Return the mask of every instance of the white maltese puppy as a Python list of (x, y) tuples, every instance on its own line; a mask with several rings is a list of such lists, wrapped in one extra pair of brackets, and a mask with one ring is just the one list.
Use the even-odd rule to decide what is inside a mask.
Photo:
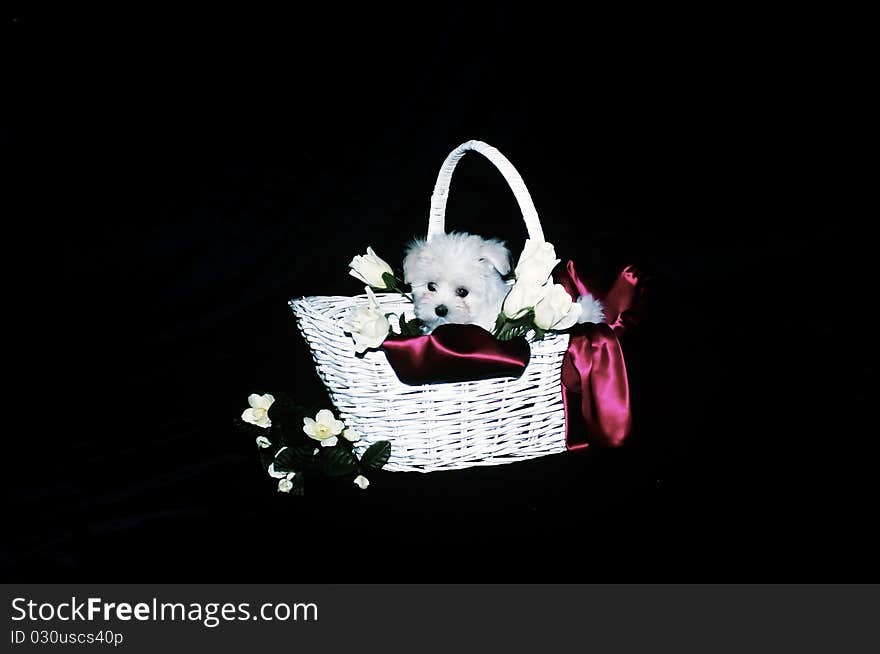
[[(504, 243), (495, 239), (486, 239), (466, 233), (452, 233), (436, 236), (429, 242), (418, 238), (408, 246), (403, 265), (405, 281), (411, 285), (416, 317), (422, 321), (425, 333), (429, 333), (442, 324), (477, 324), (491, 333), (513, 281), (511, 273), (511, 255)], [(604, 322), (604, 313), (601, 303), (588, 294), (577, 299), (582, 308), (578, 322)]]
[(467, 233), (452, 233), (436, 236), (429, 242), (418, 238), (409, 245), (403, 264), (405, 281), (412, 286), (415, 314), (425, 326), (425, 332), (429, 333), (441, 324), (476, 324), (491, 332), (510, 287), (503, 277), (511, 272), (510, 253), (504, 243), (494, 239), (487, 240)]

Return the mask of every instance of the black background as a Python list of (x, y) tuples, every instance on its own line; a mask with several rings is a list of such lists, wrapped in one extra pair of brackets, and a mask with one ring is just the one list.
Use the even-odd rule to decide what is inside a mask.
[[(38, 406), (24, 409), (10, 396), (7, 413), (40, 418), (29, 425), (26, 456), (11, 458), (5, 578), (34, 581), (857, 581), (875, 574), (873, 434), (864, 421), (872, 372), (860, 284), (870, 267), (846, 192), (834, 184), (842, 156), (829, 152), (847, 125), (831, 111), (850, 88), (830, 54), (835, 24), (811, 17), (623, 11), (620, 15), (492, 5), (423, 9), (323, 7), (276, 15), (116, 15), (52, 21), (58, 41), (28, 16), (6, 24), (16, 67), (48, 117), (32, 131), (11, 120), (3, 142), (22, 161), (40, 154), (37, 198), (64, 203), (56, 225), (30, 225), (62, 236), (62, 264), (52, 282), (50, 357), (27, 392)], [(513, 160), (529, 186), (550, 241), (603, 284), (629, 262), (651, 276), (646, 320), (624, 340), (637, 428), (624, 448), (443, 474), (376, 474), (366, 493), (347, 483), (310, 482), (305, 499), (282, 496), (260, 467), (254, 442), (231, 428), (249, 393), (286, 391), (306, 402), (327, 402), (286, 302), (296, 295), (358, 293), (346, 264), (367, 245), (396, 262), (406, 241), (426, 228), (428, 201), (438, 168), (449, 150), (471, 137), (490, 142)], [(506, 239), (518, 250), (525, 235), (515, 202), (495, 169), (473, 154), (457, 168), (446, 225)], [(50, 130), (60, 140), (37, 147)]]

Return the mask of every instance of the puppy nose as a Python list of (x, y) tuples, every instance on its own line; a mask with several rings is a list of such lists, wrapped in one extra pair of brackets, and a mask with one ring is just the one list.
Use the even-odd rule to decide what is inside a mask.
[(446, 315), (447, 315), (448, 311), (447, 307), (444, 305), (439, 305), (435, 307), (435, 312), (438, 316), (442, 317)]

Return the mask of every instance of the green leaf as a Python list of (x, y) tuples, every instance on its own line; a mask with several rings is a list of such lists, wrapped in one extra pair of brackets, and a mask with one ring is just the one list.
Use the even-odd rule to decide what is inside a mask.
[(517, 337), (519, 335), (519, 331), (521, 327), (514, 323), (508, 323), (505, 324), (498, 336), (498, 340), (503, 341), (507, 341)]
[(361, 459), (361, 464), (364, 469), (372, 471), (380, 470), (386, 464), (389, 459), (391, 451), (391, 444), (387, 441), (379, 441), (370, 446), (364, 453)]
[(274, 454), (278, 451), (279, 447), (274, 445), (270, 448), (259, 448), (259, 455), (261, 463), (264, 470), (267, 470), (270, 465), (274, 462)]
[(384, 290), (394, 290), (398, 288), (398, 283), (396, 277), (392, 274), (386, 272), (382, 274), (382, 279), (385, 285)]
[(305, 477), (302, 473), (295, 475), (291, 481), (292, 483), (292, 487), (290, 491), (290, 495), (297, 495), (301, 496), (304, 495), (304, 483)]
[(501, 329), (506, 321), (506, 318), (502, 311), (498, 316), (496, 320), (493, 332), (496, 336), (500, 334)]
[(418, 336), (422, 335), (422, 321), (415, 317), (414, 319), (407, 321), (401, 323), (401, 335), (406, 336)]
[(349, 474), (357, 470), (357, 458), (351, 450), (341, 447), (336, 446), (327, 448), (321, 453), (321, 466), (324, 473), (329, 476), (339, 476)]
[[(279, 431), (283, 434), (289, 430), (300, 434), (304, 416), (314, 417), (319, 410), (327, 406), (326, 400), (323, 399), (305, 404), (300, 401), (295, 401), (285, 392), (274, 392), (275, 402), (268, 411), (273, 424), (268, 431), (274, 435)], [(278, 438), (268, 437), (274, 443)]]
[(352, 450), (354, 447), (353, 443), (344, 437), (344, 431), (342, 435), (341, 433), (338, 438), (337, 444), (334, 448), (344, 448), (350, 450)]
[(281, 471), (300, 471), (310, 464), (314, 458), (313, 451), (315, 446), (307, 445), (302, 445), (287, 448), (279, 453), (275, 458), (275, 469)]
[(511, 340), (522, 336), (527, 332), (534, 327), (534, 313), (533, 309), (529, 309), (521, 316), (515, 319), (507, 318), (503, 313), (499, 315), (493, 333), (499, 341)]

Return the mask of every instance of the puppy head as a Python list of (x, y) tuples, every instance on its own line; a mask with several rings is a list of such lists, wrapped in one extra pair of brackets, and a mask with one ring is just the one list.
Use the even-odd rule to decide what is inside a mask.
[(478, 236), (465, 233), (452, 233), (434, 237), (430, 242), (415, 240), (409, 245), (403, 264), (405, 279), (412, 287), (416, 315), (430, 331), (442, 324), (478, 324), (490, 331), (509, 288), (501, 276), (510, 272), (510, 253), (503, 243), (495, 239), (485, 240)]

